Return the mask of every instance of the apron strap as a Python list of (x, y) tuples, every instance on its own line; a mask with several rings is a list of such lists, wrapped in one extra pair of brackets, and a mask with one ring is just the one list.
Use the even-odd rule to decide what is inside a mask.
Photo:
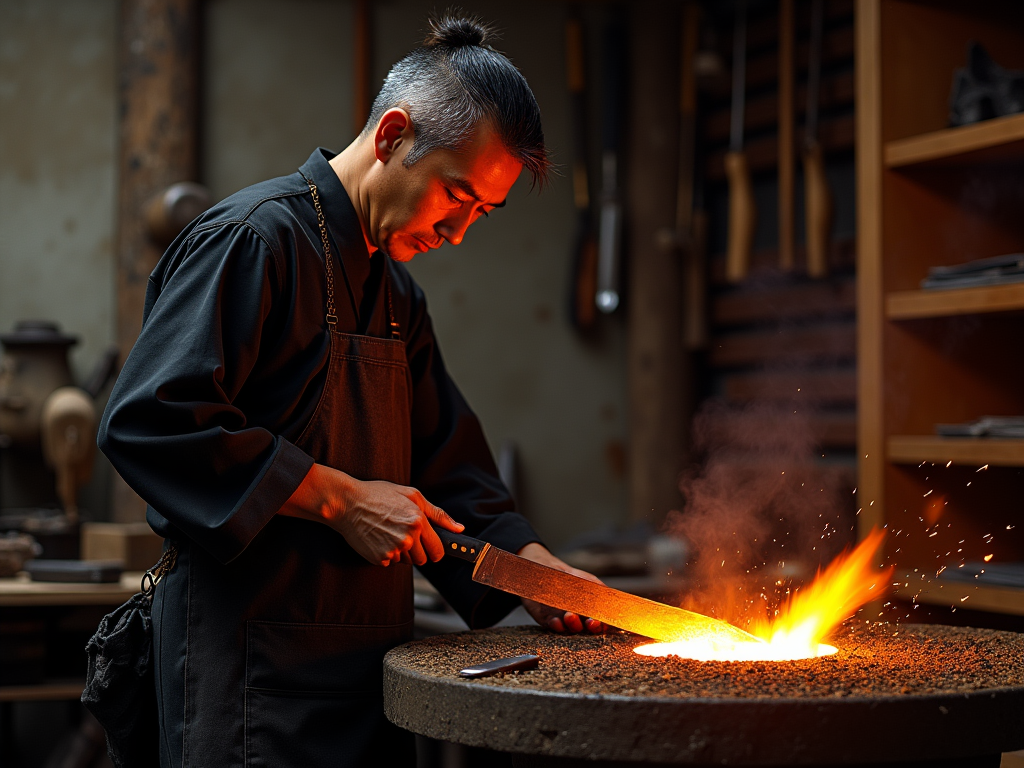
[[(314, 204), (325, 257), (327, 288), (326, 322), (332, 328), (338, 323), (334, 301), (333, 257), (328, 238), (325, 218), (320, 202), (317, 188), (313, 181), (303, 175), (304, 179), (309, 187)], [(384, 269), (384, 280), (390, 331), (392, 339), (401, 341), (400, 325), (396, 320), (392, 302), (391, 281), (389, 266), (385, 260)], [(347, 273), (345, 276), (346, 282), (355, 311), (355, 304), (348, 281)]]

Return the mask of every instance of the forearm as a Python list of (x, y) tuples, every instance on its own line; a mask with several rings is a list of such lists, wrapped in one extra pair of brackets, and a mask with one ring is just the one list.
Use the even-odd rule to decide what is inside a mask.
[(443, 555), (443, 548), (430, 523), (440, 525), (454, 532), (461, 532), (464, 527), (450, 518), (444, 511), (430, 503), (416, 489), (383, 481), (360, 481), (341, 471), (315, 463), (306, 476), (279, 510), (278, 514), (326, 524), (341, 534), (354, 549), (371, 563), (385, 565), (400, 561), (423, 565), (427, 560), (438, 561)]
[(355, 479), (343, 472), (332, 469), (315, 462), (303, 480), (279, 510), (277, 514), (333, 525), (345, 514), (354, 490)]

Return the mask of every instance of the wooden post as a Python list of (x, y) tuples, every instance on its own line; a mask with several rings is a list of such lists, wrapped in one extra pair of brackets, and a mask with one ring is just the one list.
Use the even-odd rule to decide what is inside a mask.
[[(163, 249), (149, 238), (146, 220), (146, 204), (172, 183), (198, 180), (199, 120), (200, 0), (121, 0), (119, 38), (119, 188), (117, 238), (117, 341), (123, 361), (140, 332), (147, 278), (161, 255)], [(118, 477), (113, 492), (114, 521), (126, 522), (144, 519), (145, 505)]]
[(794, 59), (795, 41), (794, 0), (781, 0), (779, 10), (778, 52), (778, 206), (779, 252), (779, 267), (785, 271), (794, 268), (794, 195), (795, 177), (794, 154)]
[(374, 94), (371, 89), (372, 43), (371, 10), (369, 0), (355, 0), (353, 26), (353, 138), (360, 134), (369, 116)]
[(885, 456), (885, 411), (882, 396), (884, 389), (882, 255), (884, 247), (882, 233), (882, 148), (881, 3), (877, 0), (858, 0), (855, 9), (857, 108), (857, 273), (858, 483), (857, 506), (863, 509), (857, 518), (859, 538), (864, 538), (872, 528), (884, 525), (886, 518), (884, 490)]
[(627, 202), (629, 282), (628, 307), (628, 391), (630, 422), (629, 449), (629, 511), (632, 520), (648, 519), (656, 523), (671, 509), (680, 509), (682, 500), (677, 481), (686, 461), (685, 448), (689, 425), (683, 422), (691, 399), (685, 376), (686, 358), (681, 331), (682, 267), (673, 243), (657, 236), (659, 232), (674, 229), (678, 142), (678, 116), (665, 95), (678, 93), (680, 8), (648, 0), (629, 5), (629, 97)]

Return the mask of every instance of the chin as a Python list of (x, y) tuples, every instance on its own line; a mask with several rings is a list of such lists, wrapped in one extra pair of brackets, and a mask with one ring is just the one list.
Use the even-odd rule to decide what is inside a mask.
[[(382, 244), (381, 250), (389, 259), (399, 262), (408, 262), (421, 252), (420, 248), (412, 246), (402, 239), (396, 238), (388, 238), (386, 242)], [(419, 244), (419, 240), (414, 240), (413, 243)]]
[(397, 250), (386, 251), (385, 255), (393, 261), (405, 263), (411, 261), (419, 252), (407, 249), (395, 249)]

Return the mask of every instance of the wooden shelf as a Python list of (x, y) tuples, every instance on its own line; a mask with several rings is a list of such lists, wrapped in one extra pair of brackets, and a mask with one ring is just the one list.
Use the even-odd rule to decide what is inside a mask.
[(970, 610), (983, 611), (1020, 616), (1024, 616), (1024, 589), (978, 585), (935, 579), (928, 583), (894, 588), (892, 594), (901, 599), (936, 606), (948, 606)]
[(887, 442), (887, 458), (894, 463), (918, 463), (924, 461), (961, 464), (976, 466), (986, 465), (1019, 467), (1024, 465), (1024, 440), (985, 438), (952, 438), (951, 437), (927, 436), (890, 436)]
[(1019, 164), (1024, 160), (1024, 114), (1017, 114), (985, 121), (971, 125), (945, 129), (925, 134), (887, 142), (884, 147), (884, 164), (890, 168), (901, 168), (925, 164), (936, 165), (961, 165), (1010, 161)]
[(887, 318), (896, 320), (905, 319), (914, 319), (1024, 310), (1024, 282), (1004, 285), (950, 290), (923, 290), (892, 292), (887, 295), (885, 301)]
[(80, 697), (84, 688), (84, 680), (74, 680), (72, 681), (57, 681), (33, 685), (15, 686), (0, 686), (0, 702), (32, 701), (75, 700)]

